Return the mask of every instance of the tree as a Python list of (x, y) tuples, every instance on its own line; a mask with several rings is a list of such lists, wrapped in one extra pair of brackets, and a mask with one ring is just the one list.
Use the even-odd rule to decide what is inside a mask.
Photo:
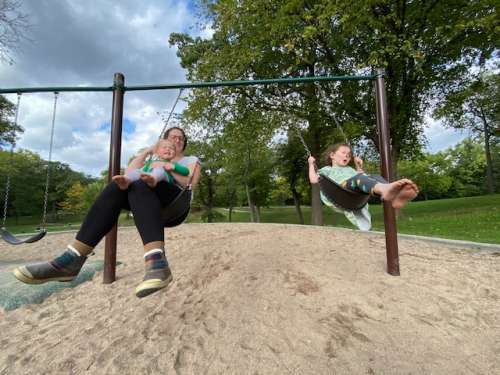
[[(21, 149), (13, 153), (0, 151), (0, 176), (10, 176), (10, 185), (8, 195), (8, 214), (17, 218), (21, 216), (36, 216), (40, 217), (44, 207), (46, 184), (47, 170), (49, 163), (41, 158), (35, 153)], [(57, 219), (57, 207), (65, 198), (66, 192), (74, 183), (79, 182), (86, 185), (94, 180), (79, 172), (72, 171), (67, 164), (56, 162), (50, 162), (51, 171), (47, 199), (47, 211), (52, 210), (52, 218)], [(5, 192), (6, 186), (3, 180), (0, 186), (0, 198), (2, 202), (2, 208), (5, 198)]]
[(66, 192), (66, 198), (59, 205), (63, 210), (69, 213), (73, 214), (82, 213), (85, 207), (85, 203), (83, 197), (85, 190), (84, 186), (79, 182), (75, 182)]
[(300, 224), (304, 224), (304, 219), (301, 207), (302, 195), (300, 192), (300, 186), (304, 184), (307, 175), (305, 169), (307, 165), (305, 151), (296, 136), (288, 136), (287, 143), (277, 146), (277, 170), (284, 178), (287, 183), (292, 196), (298, 219)]
[(471, 138), (467, 138), (454, 147), (444, 151), (445, 158), (449, 158), (452, 163), (447, 173), (454, 180), (450, 190), (455, 197), (470, 196), (484, 194), (485, 190), (485, 176), (486, 162), (484, 153), (480, 144), (475, 142)]
[[(26, 15), (20, 11), (21, 5), (21, 1), (13, 0), (0, 0), (0, 62), (13, 64), (12, 53), (16, 50), (21, 40), (26, 38), (26, 32), (29, 27)], [(21, 126), (9, 120), (14, 116), (15, 110), (15, 105), (10, 102), (4, 97), (0, 95), (0, 149), (7, 144), (14, 145), (16, 140), (16, 133), (24, 132)]]
[(9, 101), (3, 96), (0, 96), (0, 148), (5, 147), (9, 144), (14, 145), (16, 141), (16, 133), (23, 133), (23, 128), (11, 120), (15, 115), (15, 105)]
[[(213, 33), (211, 39), (192, 38), (184, 34), (171, 34), (170, 43), (178, 46), (178, 54), (190, 80), (248, 79), (270, 77), (300, 77), (326, 74), (337, 75), (366, 73), (371, 71), (371, 66), (384, 67), (386, 72), (391, 133), (391, 152), (394, 173), (397, 161), (402, 157), (409, 158), (418, 153), (424, 140), (422, 121), (425, 109), (437, 90), (444, 90), (445, 85), (460, 83), (464, 73), (473, 65), (483, 65), (498, 47), (498, 29), (495, 18), (497, 4), (492, 0), (456, 0), (452, 6), (446, 2), (371, 0), (347, 1), (318, 0), (313, 2), (306, 0), (208, 0), (202, 2)], [(215, 101), (242, 96), (249, 99), (249, 108), (260, 111), (271, 111), (290, 116), (307, 125), (306, 137), (312, 154), (317, 157), (325, 146), (334, 126), (333, 114), (345, 125), (351, 124), (362, 133), (352, 133), (354, 140), (364, 135), (378, 148), (373, 94), (369, 83), (349, 82), (340, 84), (312, 84), (226, 89)], [(321, 209), (318, 186), (312, 186), (313, 224), (321, 224)], [(206, 100), (206, 96), (198, 97), (196, 93), (191, 100)], [(215, 105), (215, 110), (232, 111)]]
[(9, 63), (13, 63), (12, 53), (17, 49), (20, 42), (24, 39), (26, 39), (26, 32), (30, 26), (26, 15), (20, 9), (22, 4), (21, 1), (13, 0), (0, 0), (0, 61)]
[(499, 137), (498, 130), (500, 127), (500, 102), (498, 97), (500, 93), (500, 75), (490, 72), (488, 73), (482, 73), (472, 78), (468, 84), (454, 88), (447, 94), (434, 112), (435, 116), (444, 120), (445, 125), (451, 127), (458, 129), (467, 129), (471, 130), (473, 134), (484, 140), (484, 149), (486, 161), (486, 172), (488, 191), (491, 194), (495, 192), (494, 175), (491, 150), (491, 139), (495, 137)]
[(398, 169), (402, 176), (413, 180), (419, 187), (420, 194), (425, 200), (442, 198), (450, 196), (450, 190), (453, 185), (453, 179), (449, 174), (453, 162), (443, 153), (438, 153), (434, 155), (426, 154), (416, 160), (408, 161), (404, 160), (399, 162)]

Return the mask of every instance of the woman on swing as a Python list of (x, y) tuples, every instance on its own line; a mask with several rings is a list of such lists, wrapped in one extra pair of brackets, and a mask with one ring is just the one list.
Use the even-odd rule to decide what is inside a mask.
[[(191, 176), (193, 188), (199, 180), (199, 169), (195, 165), (200, 162), (196, 156), (183, 156), (188, 141), (184, 132), (180, 127), (172, 127), (166, 131), (164, 138), (174, 143), (176, 150), (175, 156), (170, 160), (189, 169), (189, 176), (184, 176), (171, 170), (175, 182), (160, 181), (152, 186), (141, 179), (131, 182), (124, 190), (114, 181), (108, 184), (98, 197), (88, 212), (74, 240), (60, 256), (50, 261), (18, 267), (14, 271), (15, 277), (24, 283), (33, 284), (39, 284), (51, 281), (71, 281), (76, 277), (87, 258), (100, 241), (111, 229), (117, 222), (121, 209), (130, 210), (133, 214), (134, 221), (143, 242), (145, 263), (145, 275), (143, 280), (137, 287), (135, 291), (137, 297), (142, 298), (167, 286), (172, 281), (172, 275), (166, 258), (164, 242), (164, 227), (161, 217), (161, 209), (173, 201), (181, 191), (182, 187), (188, 184)], [(130, 164), (143, 164), (154, 147), (149, 147), (136, 157)]]
[[(408, 179), (402, 179), (389, 183), (364, 173), (363, 168), (363, 161), (356, 156), (354, 159), (356, 170), (348, 165), (351, 160), (352, 154), (351, 148), (348, 144), (342, 143), (338, 143), (329, 147), (325, 153), (325, 156), (329, 164), (316, 172), (315, 167), (315, 158), (311, 156), (308, 158), (309, 170), (309, 179), (312, 185), (319, 182), (319, 175), (323, 175), (331, 179), (344, 188), (363, 194), (374, 195), (378, 195), (382, 200), (391, 202), (392, 208), (399, 209), (415, 198), (418, 194), (418, 187), (414, 182)], [(326, 197), (322, 196), (322, 200), (325, 201)]]

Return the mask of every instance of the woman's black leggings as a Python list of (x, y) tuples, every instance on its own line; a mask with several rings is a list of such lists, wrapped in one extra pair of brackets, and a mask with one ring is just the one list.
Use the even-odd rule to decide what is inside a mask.
[(161, 207), (167, 205), (182, 191), (178, 186), (162, 181), (157, 184), (155, 188), (151, 188), (141, 180), (132, 182), (127, 190), (121, 190), (116, 183), (110, 182), (98, 197), (88, 212), (76, 237), (77, 240), (91, 247), (95, 247), (117, 222), (121, 209), (130, 210), (133, 214), (133, 219), (144, 244), (156, 241), (164, 241), (164, 228), (161, 216)]

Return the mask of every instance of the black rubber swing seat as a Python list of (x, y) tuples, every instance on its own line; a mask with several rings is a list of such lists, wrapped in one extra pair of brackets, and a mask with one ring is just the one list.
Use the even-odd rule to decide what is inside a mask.
[(171, 203), (166, 206), (162, 208), (162, 219), (164, 227), (174, 227), (181, 224), (187, 217), (190, 211), (192, 192), (190, 188), (183, 189)]
[(0, 234), (2, 239), (8, 243), (12, 245), (18, 245), (26, 243), (33, 243), (40, 240), (41, 239), (46, 235), (47, 231), (44, 229), (33, 235), (28, 237), (23, 238), (19, 238), (15, 236), (11, 233), (5, 228), (0, 228)]
[(321, 174), (319, 180), (320, 189), (326, 198), (335, 205), (343, 209), (350, 211), (359, 210), (363, 208), (368, 202), (371, 195), (355, 192), (351, 190), (344, 188), (329, 178)]

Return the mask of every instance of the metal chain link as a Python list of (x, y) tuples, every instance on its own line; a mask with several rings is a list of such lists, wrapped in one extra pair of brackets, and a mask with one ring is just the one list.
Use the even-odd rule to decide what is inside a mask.
[(165, 121), (165, 124), (160, 134), (159, 138), (160, 140), (163, 136), (170, 121), (171, 117), (173, 113), (182, 94), (183, 90), (182, 88), (181, 88), (172, 108), (169, 114), (169, 115)]
[[(8, 203), (10, 191), (10, 170), (9, 170), (6, 181), (3, 212), (2, 228), (5, 228), (8, 207)], [(14, 123), (16, 128), (18, 124), (18, 119), (20, 104), (21, 97), (21, 93), (18, 93), (16, 107)], [(13, 130), (13, 134), (14, 138), (12, 142), (10, 153), (10, 160), (11, 162), (9, 168), (12, 168), (12, 160), (14, 152), (15, 144), (15, 130)]]
[(7, 177), (5, 189), (5, 193), (4, 202), (3, 213), (2, 228), (5, 228), (5, 226), (7, 215), (8, 201), (10, 185), (10, 175), (7, 175)]
[(44, 199), (43, 212), (42, 221), (40, 226), (40, 230), (45, 229), (46, 223), (46, 218), (48, 199), (49, 186), (50, 176), (51, 164), (52, 154), (54, 135), (56, 113), (58, 94), (58, 92), (54, 92), (54, 100), (53, 111), (51, 131), (48, 164), (47, 169), (45, 189)]
[(294, 129), (298, 136), (303, 146), (307, 153), (308, 158), (310, 155), (311, 157), (311, 153), (300, 131), (295, 125), (292, 125), (293, 130)]

